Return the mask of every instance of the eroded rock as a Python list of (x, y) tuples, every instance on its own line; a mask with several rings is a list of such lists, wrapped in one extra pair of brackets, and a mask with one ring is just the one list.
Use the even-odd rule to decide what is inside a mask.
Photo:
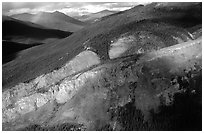
[[(201, 65), (202, 59), (202, 51), (201, 47), (202, 43), (201, 39), (195, 40), (165, 48), (139, 56), (133, 56), (121, 59), (114, 62), (108, 62), (100, 65), (94, 68), (65, 78), (56, 84), (48, 87), (44, 93), (30, 93), (30, 95), (24, 95), (24, 97), (17, 98), (13, 102), (11, 97), (12, 91), (3, 93), (5, 98), (3, 101), (3, 123), (11, 123), (9, 128), (7, 125), (4, 129), (16, 130), (34, 124), (41, 124), (41, 127), (53, 127), (59, 124), (67, 123), (72, 124), (78, 124), (83, 125), (83, 129), (90, 130), (94, 130), (99, 129), (105, 125), (112, 125), (113, 130), (116, 126), (123, 128), (122, 122), (117, 120), (119, 119), (118, 108), (122, 107), (131, 102), (133, 102), (136, 109), (140, 110), (144, 116), (144, 120), (148, 121), (151, 116), (149, 111), (153, 110), (155, 113), (159, 112), (159, 106), (163, 104), (169, 106), (175, 101), (172, 98), (175, 94), (184, 92), (189, 88), (182, 84), (185, 82), (193, 82), (191, 79), (192, 74), (186, 78), (186, 71), (190, 72), (194, 72), (194, 76), (199, 75), (202, 69)], [(84, 68), (79, 66), (74, 70), (79, 70)], [(80, 62), (75, 62), (74, 65), (80, 65)], [(117, 126), (110, 123), (118, 123)], [(85, 58), (79, 57), (77, 59), (83, 59)], [(29, 83), (33, 84), (33, 80)], [(14, 105), (9, 108), (12, 103)], [(92, 66), (88, 63), (84, 63), (86, 64)]]
[[(54, 70), (52, 73), (47, 73), (49, 74), (42, 75), (31, 81), (27, 83), (21, 83), (2, 93), (5, 98), (3, 98), (3, 110), (5, 110), (10, 106), (14, 109), (12, 109), (8, 112), (13, 112), (13, 110), (17, 110), (16, 113), (25, 114), (34, 110), (47, 103), (48, 101), (53, 100), (56, 98), (59, 103), (63, 103), (67, 101), (68, 98), (67, 93), (68, 89), (71, 89), (71, 93), (76, 92), (73, 88), (79, 88), (80, 85), (84, 83), (85, 79), (93, 75), (83, 75), (84, 77), (80, 76), (80, 78), (74, 82), (65, 80), (63, 79), (70, 75), (92, 66), (100, 63), (100, 59), (98, 57), (94, 52), (88, 51), (83, 51), (72, 60), (63, 67), (58, 70)], [(16, 118), (14, 117), (9, 117), (10, 113), (6, 115), (8, 119), (4, 121), (11, 121), (9, 120)], [(57, 85), (56, 83), (61, 82), (61, 80), (63, 80), (61, 84)], [(41, 93), (36, 93), (39, 92)]]

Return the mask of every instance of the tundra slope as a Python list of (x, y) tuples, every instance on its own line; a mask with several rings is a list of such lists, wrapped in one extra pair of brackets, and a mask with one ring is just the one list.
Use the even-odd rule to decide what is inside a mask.
[(100, 19), (106, 16), (107, 16), (117, 13), (117, 11), (103, 10), (102, 11), (94, 13), (91, 13), (87, 15), (77, 16), (75, 18), (81, 21), (88, 23), (93, 23), (97, 21), (100, 21)]
[(45, 43), (49, 43), (54, 42), (57, 40), (68, 37), (69, 36), (73, 33), (69, 32), (61, 31), (60, 30), (48, 29), (42, 26), (28, 22), (24, 22), (19, 20), (17, 20), (7, 16), (3, 16), (2, 19), (2, 39), (3, 39), (2, 43), (3, 47), (2, 46), (3, 52), (3, 64), (13, 60), (14, 59), (18, 56), (19, 51), (35, 46), (40, 45)]
[[(75, 56), (80, 53), (84, 46), (83, 43), (87, 42), (88, 43), (90, 39), (95, 38), (96, 43), (91, 44), (94, 46), (98, 44), (98, 43), (106, 45), (111, 42), (106, 42), (106, 38), (102, 38), (103, 34), (110, 33), (121, 26), (125, 27), (128, 26), (130, 30), (132, 26), (136, 27), (138, 21), (142, 20), (146, 20), (157, 19), (157, 21), (162, 22), (176, 26), (178, 25), (183, 28), (188, 28), (202, 23), (201, 15), (202, 4), (198, 3), (192, 4), (184, 8), (178, 8), (181, 10), (176, 9), (170, 10), (163, 10), (166, 8), (155, 8), (156, 4), (155, 3), (141, 7), (135, 7), (131, 9), (110, 17), (109, 18), (95, 23), (91, 25), (84, 28), (78, 32), (76, 32), (67, 38), (58, 41), (53, 43), (49, 43), (22, 52), (18, 55), (22, 58), (17, 58), (11, 62), (3, 66), (2, 78), (3, 84), (3, 89), (14, 86), (16, 84), (21, 82), (25, 82), (30, 80), (45, 73), (48, 73), (63, 66), (67, 60), (71, 60)], [(117, 34), (124, 33), (122, 27), (121, 30), (112, 33), (112, 35)], [(164, 33), (168, 33), (167, 29)], [(106, 49), (101, 46), (102, 49)]]
[(39, 25), (28, 22), (21, 21), (7, 16), (3, 16), (2, 19), (2, 39), (5, 40), (15, 42), (17, 43), (32, 44), (50, 43), (57, 40), (68, 37), (69, 36), (73, 33), (69, 32), (68, 32), (57, 30), (49, 29)]
[[(76, 55), (63, 66), (53, 71), (36, 76), (26, 82), (20, 82), (11, 87), (6, 88), (3, 93), (3, 129), (6, 130), (201, 130), (201, 89), (202, 67), (201, 63), (202, 57), (202, 45), (200, 30), (194, 30), (190, 33), (185, 29), (166, 23), (155, 20), (146, 20), (126, 24), (120, 29), (121, 25), (112, 29), (85, 40), (81, 44), (76, 50)], [(158, 116), (159, 113), (163, 113), (163, 117)], [(65, 60), (62, 56), (58, 60)], [(59, 43), (65, 43), (66, 39)], [(167, 112), (170, 108), (171, 113)], [(178, 118), (182, 116), (183, 120)], [(192, 110), (188, 112), (185, 110)]]
[[(22, 83), (3, 93), (3, 130), (34, 130), (29, 126), (38, 125), (38, 129), (44, 129), (49, 130), (62, 124), (77, 125), (80, 127), (73, 128), (68, 130), (100, 130), (107, 126), (108, 126), (110, 130), (127, 130), (127, 124), (121, 118), (119, 110), (129, 103), (134, 102), (134, 108), (141, 111), (143, 117), (141, 121), (151, 123), (151, 112), (158, 113), (160, 112), (159, 106), (171, 106), (174, 102), (174, 97), (176, 94), (195, 95), (200, 94), (201, 85), (200, 82), (202, 68), (201, 65), (202, 56), (201, 47), (201, 39), (196, 40), (183, 43), (145, 54), (140, 55), (132, 55), (121, 58), (112, 59), (112, 61), (100, 64), (98, 56), (94, 53), (86, 50), (81, 53), (74, 59), (65, 66), (59, 70), (36, 78), (28, 83)], [(166, 130), (177, 130), (179, 129), (169, 128), (165, 127)], [(162, 130), (158, 127), (155, 127), (155, 130)], [(83, 60), (87, 57), (92, 60)], [(195, 102), (201, 104), (200, 100)], [(62, 78), (62, 80), (60, 80), (55, 77)], [(70, 72), (66, 70), (71, 68)], [(80, 61), (84, 61), (81, 65)], [(90, 66), (95, 66), (91, 68)]]
[[(33, 130), (28, 127), (37, 124), (39, 129), (46, 130), (53, 130), (64, 123), (74, 125), (81, 125), (81, 130), (99, 130), (108, 124), (111, 130), (126, 130), (125, 124), (122, 124), (118, 110), (129, 103), (134, 102), (134, 107), (142, 112), (144, 117), (144, 121), (148, 121), (151, 117), (150, 113), (151, 109), (157, 112), (162, 104), (167, 105), (172, 104), (174, 94), (187, 90), (189, 88), (179, 88), (181, 83), (177, 83), (177, 75), (185, 76), (182, 70), (187, 69), (188, 73), (192, 67), (196, 72), (196, 76), (200, 74), (201, 48), (201, 39), (195, 40), (193, 34), (182, 28), (180, 28), (164, 23), (152, 20), (144, 20), (131, 27), (126, 26), (115, 29), (109, 33), (97, 36), (83, 43), (83, 50), (74, 58), (62, 67), (49, 73), (41, 75), (34, 79), (24, 83), (20, 83), (9, 89), (3, 93), (3, 119), (5, 130)], [(107, 45), (95, 44), (97, 39), (103, 40), (104, 37), (108, 41)], [(117, 34), (120, 28), (124, 30), (122, 34)], [(198, 68), (193, 68), (197, 62)], [(170, 32), (163, 33), (166, 29)], [(173, 46), (168, 49), (163, 47)], [(113, 37), (110, 33), (114, 33)], [(180, 45), (174, 45), (180, 43)], [(47, 112), (42, 115), (43, 112)]]

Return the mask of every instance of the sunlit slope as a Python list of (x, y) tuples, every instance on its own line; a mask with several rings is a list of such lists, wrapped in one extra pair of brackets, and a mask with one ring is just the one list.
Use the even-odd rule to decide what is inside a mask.
[[(202, 68), (202, 51), (201, 47), (202, 43), (201, 39), (190, 41), (143, 54), (137, 54), (122, 58), (115, 59), (101, 63), (97, 55), (93, 52), (86, 50), (77, 55), (74, 59), (69, 62), (63, 67), (56, 71), (38, 77), (26, 83), (21, 83), (8, 90), (3, 92), (3, 130), (36, 130), (51, 130), (64, 130), (60, 125), (66, 124), (67, 130), (75, 130), (79, 129), (92, 130), (103, 130), (107, 124), (111, 130), (131, 130), (131, 122), (123, 123), (127, 118), (114, 112), (118, 111), (122, 113), (128, 104), (132, 102), (134, 108), (141, 111), (144, 117), (141, 121), (149, 121), (153, 123), (155, 130), (170, 130), (183, 127), (167, 127), (162, 120), (155, 123), (151, 121), (151, 111), (158, 113), (161, 111), (160, 106), (171, 106), (176, 102), (175, 95), (190, 95), (189, 98), (197, 95), (199, 96), (195, 104), (200, 106), (199, 97), (201, 89), (200, 79)], [(181, 124), (187, 120), (183, 121), (179, 119), (177, 124)], [(147, 125), (146, 129), (152, 130), (151, 125)], [(184, 118), (189, 118), (183, 112)], [(68, 125), (78, 125), (72, 128)], [(142, 127), (134, 127), (137, 130)], [(192, 125), (189, 125), (193, 128), (196, 128)], [(132, 115), (133, 118), (138, 116)], [(90, 60), (83, 60), (88, 58)], [(133, 123), (137, 125), (138, 123)]]

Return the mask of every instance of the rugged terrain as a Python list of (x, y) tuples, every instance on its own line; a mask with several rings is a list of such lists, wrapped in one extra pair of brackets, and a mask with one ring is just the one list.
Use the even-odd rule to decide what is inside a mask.
[[(123, 113), (127, 113), (124, 109), (128, 106), (132, 106), (136, 109), (133, 116), (145, 125), (151, 130), (186, 130), (185, 127), (176, 128), (175, 125), (162, 125), (160, 120), (156, 123), (161, 125), (160, 126), (153, 124), (146, 125), (145, 123), (149, 121), (151, 124), (151, 112), (156, 114), (160, 112), (160, 107), (173, 105), (175, 101), (175, 96), (183, 95), (189, 98), (194, 98), (192, 102), (200, 112), (201, 100), (199, 95), (201, 94), (201, 61), (202, 57), (201, 48), (201, 38), (197, 40), (179, 44), (171, 47), (165, 48), (155, 52), (151, 52), (147, 54), (142, 54), (134, 55), (113, 59), (108, 62), (101, 63), (98, 56), (94, 52), (87, 50), (82, 52), (60, 69), (38, 77), (26, 83), (21, 83), (8, 90), (3, 92), (3, 124), (4, 130), (51, 130), (57, 128), (56, 130), (65, 130), (59, 125), (68, 124), (69, 130), (103, 130), (107, 126), (109, 130), (133, 130), (141, 130), (142, 127), (137, 128), (132, 125), (127, 126), (128, 121)], [(195, 116), (196, 112), (193, 112), (194, 117), (193, 121), (200, 124), (199, 115)], [(191, 130), (200, 130), (200, 125), (196, 125), (196, 127), (192, 126)], [(142, 112), (142, 116), (139, 120), (137, 115), (138, 110)], [(188, 123), (189, 121), (182, 121)], [(137, 124), (137, 122), (132, 124)], [(190, 118), (184, 115), (185, 117)]]
[(169, 4), (154, 3), (144, 6), (138, 6), (132, 9), (105, 18), (100, 21), (88, 26), (65, 39), (50, 44), (46, 44), (26, 50), (20, 53), (20, 56), (13, 61), (3, 65), (3, 93), (2, 110), (3, 130), (202, 130), (202, 37), (201, 12), (202, 6), (200, 3), (180, 4)]

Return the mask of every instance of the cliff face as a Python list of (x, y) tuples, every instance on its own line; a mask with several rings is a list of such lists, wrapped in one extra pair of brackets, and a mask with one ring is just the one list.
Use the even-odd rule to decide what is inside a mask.
[(126, 130), (127, 123), (121, 114), (126, 106), (131, 103), (136, 110), (140, 110), (143, 117), (142, 119), (143, 123), (147, 122), (151, 122), (151, 112), (160, 113), (160, 106), (169, 106), (174, 105), (175, 95), (180, 94), (197, 95), (200, 91), (201, 83), (199, 83), (202, 74), (202, 44), (201, 37), (195, 40), (186, 42), (147, 53), (139, 53), (131, 55), (114, 58), (102, 63), (97, 54), (89, 50), (83, 51), (63, 67), (50, 73), (38, 77), (26, 83), (21, 83), (3, 92), (3, 114), (2, 118), (3, 122), (3, 130), (103, 130), (103, 128), (110, 130)]

